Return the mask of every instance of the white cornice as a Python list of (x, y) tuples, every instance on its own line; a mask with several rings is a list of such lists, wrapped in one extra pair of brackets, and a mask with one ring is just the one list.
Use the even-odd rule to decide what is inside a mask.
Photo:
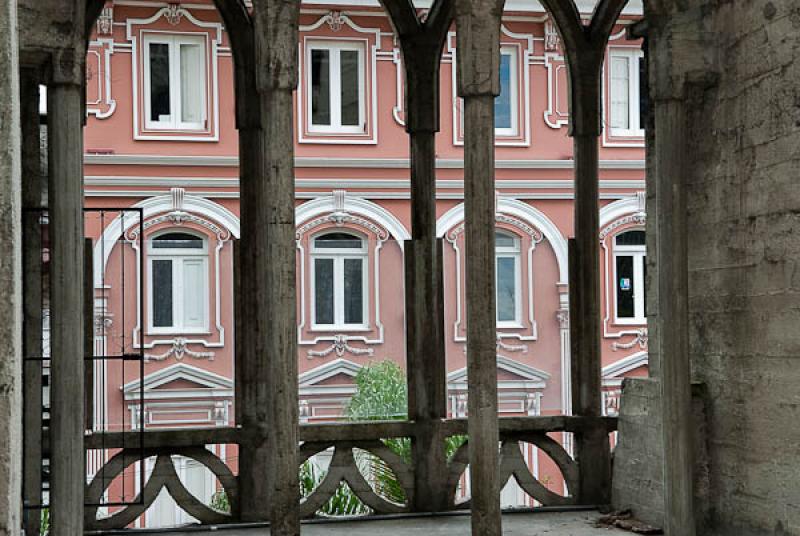
[[(210, 167), (238, 167), (238, 158), (233, 156), (178, 156), (156, 155), (133, 155), (115, 154), (111, 155), (88, 154), (84, 155), (84, 165), (128, 165)], [(299, 157), (295, 159), (295, 168), (346, 168), (407, 169), (411, 166), (408, 158), (337, 158), (315, 157)], [(496, 163), (496, 169), (574, 169), (573, 159), (545, 160), (506, 160), (498, 159)], [(599, 169), (634, 170), (645, 170), (645, 160), (600, 160)], [(437, 159), (436, 167), (440, 169), (464, 169), (464, 159)]]
[[(210, 188), (238, 188), (238, 177), (169, 177), (147, 176), (85, 176), (85, 185), (89, 187), (134, 187), (169, 188), (173, 187)], [(410, 189), (410, 181), (402, 179), (372, 179), (368, 178), (356, 179), (332, 178), (296, 178), (295, 183), (297, 189), (313, 188), (350, 189), (405, 190)], [(540, 180), (505, 180), (501, 179), (496, 181), (496, 189), (541, 190), (573, 190), (573, 180), (544, 179)], [(645, 189), (645, 180), (615, 179), (600, 180), (600, 189)], [(463, 190), (464, 186), (463, 180), (453, 179), (441, 179), (436, 182), (437, 189), (448, 189)]]

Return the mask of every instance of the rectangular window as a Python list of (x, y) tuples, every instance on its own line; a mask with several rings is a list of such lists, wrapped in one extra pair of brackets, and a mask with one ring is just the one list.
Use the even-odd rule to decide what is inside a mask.
[(497, 322), (513, 322), (517, 321), (516, 286), (517, 286), (516, 257), (505, 257), (497, 256), (496, 267), (497, 317)]
[(509, 48), (505, 48), (501, 50), (500, 64), (500, 94), (495, 100), (495, 124), (496, 134), (505, 136), (516, 135), (517, 110), (518, 102), (517, 92), (516, 61), (516, 50)]
[(344, 261), (344, 318), (345, 324), (363, 324), (363, 259), (349, 258), (345, 258)]
[(310, 87), (307, 92), (309, 116), (309, 131), (320, 133), (345, 133), (360, 134), (365, 132), (366, 118), (365, 95), (365, 49), (362, 43), (345, 41), (309, 43), (308, 47), (307, 62), (307, 78)]
[(149, 129), (172, 130), (200, 130), (206, 128), (207, 109), (206, 40), (204, 36), (196, 35), (176, 35), (148, 34), (143, 37), (144, 47), (144, 82), (145, 126)]
[(616, 318), (618, 323), (641, 324), (646, 323), (646, 258), (645, 235), (644, 231), (634, 230), (621, 233), (614, 238), (614, 284), (616, 308)]
[(158, 332), (203, 332), (207, 329), (208, 315), (208, 281), (207, 258), (204, 253), (200, 255), (186, 255), (185, 251), (177, 249), (165, 250), (151, 244), (151, 249), (158, 254), (151, 253), (149, 262), (150, 276), (149, 288), (151, 328)]
[(317, 324), (334, 324), (334, 259), (326, 258), (315, 259), (315, 319)]
[(644, 135), (640, 109), (640, 66), (643, 56), (640, 50), (614, 50), (609, 53), (609, 120), (612, 136), (624, 136), (639, 137)]
[(173, 269), (171, 260), (153, 260), (152, 265), (152, 286), (153, 308), (153, 327), (171, 327), (173, 324), (173, 283), (172, 279)]

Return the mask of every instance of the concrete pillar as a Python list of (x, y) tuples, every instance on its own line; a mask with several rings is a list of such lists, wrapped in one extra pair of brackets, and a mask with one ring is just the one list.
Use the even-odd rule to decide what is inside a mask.
[(40, 223), (43, 213), (40, 209), (43, 204), (39, 106), (39, 79), (35, 70), (23, 70), (21, 81), (22, 174), (25, 179), (22, 185), (23, 215), (23, 302), (24, 314), (23, 333), (24, 377), (23, 414), (24, 450), (23, 471), (23, 501), (29, 509), (25, 510), (23, 521), (26, 533), (39, 534), (41, 511), (37, 508), (42, 502), (41, 490), (42, 458), (42, 377), (43, 361), (35, 359), (43, 355), (42, 339), (43, 303), (42, 272), (42, 228)]
[(240, 211), (241, 237), (234, 245), (235, 374), (236, 420), (242, 431), (243, 439), (239, 446), (239, 499), (234, 515), (247, 522), (268, 521), (270, 492), (268, 477), (270, 460), (267, 443), (270, 425), (269, 341), (272, 334), (269, 320), (269, 282), (265, 268), (272, 262), (268, 254), (267, 215), (265, 210), (271, 193), (265, 170), (264, 136), (260, 113), (261, 101), (256, 86), (256, 57), (253, 21), (243, 4), (218, 0), (214, 1), (229, 31), (234, 61), (236, 108), (236, 123), (239, 135)]
[(22, 392), (21, 373), (22, 340), (21, 333), (22, 299), (21, 286), (21, 234), (20, 215), (21, 195), (19, 111), (19, 73), (18, 69), (16, 0), (0, 0), (0, 102), (4, 102), (0, 110), (0, 251), (0, 286), (3, 290), (3, 299), (0, 305), (0, 338), (3, 342), (3, 352), (0, 356), (0, 453), (0, 534), (18, 534), (20, 527), (21, 497)]
[(494, 120), (494, 99), (499, 93), (499, 39), (503, 0), (456, 0), (458, 93), (464, 100), (464, 123), (465, 127), (464, 156), (466, 267), (466, 292), (469, 452), (472, 524), (472, 533), (488, 536), (498, 536), (502, 533), (498, 478), (498, 412), (496, 354), (495, 233)]
[(694, 453), (693, 448), (693, 426), (688, 318), (688, 268), (687, 195), (684, 180), (687, 170), (688, 141), (687, 108), (684, 100), (674, 98), (655, 101), (656, 150), (655, 157), (657, 213), (657, 262), (659, 267), (658, 282), (658, 350), (661, 357), (661, 375), (660, 379), (663, 420), (665, 503), (665, 535), (670, 536), (692, 536), (696, 533), (693, 506), (694, 489), (693, 482)]
[(76, 536), (83, 533), (83, 497), (85, 477), (83, 438), (84, 347), (83, 302), (83, 168), (82, 164), (83, 150), (83, 92), (80, 83), (56, 82), (48, 87), (49, 207), (50, 248), (51, 346), (51, 446), (51, 498), (50, 515), (52, 536)]
[(409, 397), (409, 418), (416, 423), (416, 434), (412, 442), (415, 470), (414, 511), (444, 511), (449, 505), (445, 483), (447, 479), (447, 463), (441, 426), (447, 412), (444, 319), (444, 299), (442, 275), (441, 244), (436, 235), (436, 203), (435, 136), (439, 129), (439, 84), (441, 51), (453, 18), (452, 3), (440, 1), (434, 4), (425, 23), (420, 22), (411, 4), (394, 0), (384, 0), (384, 5), (392, 20), (399, 38), (405, 67), (406, 129), (409, 135), (411, 166), (411, 204), (412, 238), (405, 243), (407, 370)]
[(297, 452), (298, 442), (298, 405), (296, 272), (293, 93), (297, 86), (297, 52), (300, 0), (288, 0), (278, 3), (267, 0), (256, 0), (254, 6), (256, 84), (261, 100), (261, 123), (264, 134), (261, 149), (263, 153), (261, 176), (267, 183), (270, 195), (261, 210), (265, 213), (266, 225), (261, 231), (266, 233), (268, 262), (262, 269), (266, 271), (269, 314), (265, 318), (270, 334), (267, 356), (269, 371), (269, 433), (268, 437), (270, 530), (275, 536), (297, 536), (300, 532), (298, 513), (299, 492)]
[[(560, 33), (569, 71), (570, 133), (573, 138), (575, 171), (574, 240), (570, 241), (569, 319), (570, 323), (572, 410), (577, 415), (597, 417), (602, 415), (601, 308), (600, 293), (599, 208), (598, 190), (599, 180), (599, 138), (602, 131), (601, 104), (602, 67), (609, 36), (627, 0), (599, 0), (588, 25), (582, 22), (573, 3), (556, 0), (541, 0), (553, 18)], [(601, 426), (576, 435), (575, 455), (580, 464), (581, 485), (577, 500), (582, 504), (607, 504), (610, 500), (611, 467), (608, 436)]]

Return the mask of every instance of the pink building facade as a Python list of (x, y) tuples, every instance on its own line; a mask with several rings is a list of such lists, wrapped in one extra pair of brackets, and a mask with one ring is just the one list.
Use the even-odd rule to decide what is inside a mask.
[[(112, 361), (95, 365), (95, 427), (112, 429), (234, 425), (234, 244), (239, 236), (237, 151), (231, 50), (224, 28), (211, 0), (175, 3), (128, 0), (107, 3), (88, 51), (85, 146), (86, 226), (94, 245), (95, 354), (145, 353), (144, 378), (137, 362)], [(408, 140), (405, 132), (402, 58), (389, 21), (376, 1), (348, 0), (343, 4), (305, 3), (299, 40), (300, 82), (295, 101), (298, 327), (301, 419), (306, 423), (339, 419), (355, 389), (353, 377), (366, 363), (389, 360), (405, 365), (403, 242), (410, 237)], [(500, 97), (496, 100), (497, 268), (497, 364), (501, 415), (544, 415), (570, 412), (567, 240), (573, 233), (572, 142), (568, 135), (567, 76), (557, 32), (539, 3), (509, 1), (502, 28)], [(641, 6), (632, 1), (609, 42), (604, 75), (604, 131), (600, 153), (600, 224), (605, 412), (615, 413), (622, 377), (647, 374), (647, 332), (645, 316), (644, 175), (644, 134), (640, 111), (641, 42), (626, 38), (626, 26), (641, 15)], [(441, 59), (441, 130), (437, 138), (437, 233), (443, 238), (449, 411), (453, 417), (466, 414), (465, 292), (462, 109), (455, 92), (455, 34), (451, 31)], [(181, 521), (180, 515), (159, 502), (151, 525)], [(527, 459), (540, 475), (555, 469), (531, 449)], [(529, 504), (519, 490), (503, 490), (506, 504)], [(215, 486), (198, 477), (198, 494), (210, 493)], [(592, 2), (577, 2), (589, 14)], [(196, 478), (187, 465), (186, 479)]]

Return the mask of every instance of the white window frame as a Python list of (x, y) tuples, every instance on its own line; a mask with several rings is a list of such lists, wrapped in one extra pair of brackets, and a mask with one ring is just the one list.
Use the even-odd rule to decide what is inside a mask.
[[(506, 55), (510, 56), (510, 74), (509, 87), (510, 85), (511, 124), (511, 128), (501, 128), (495, 127), (495, 137), (514, 137), (518, 135), (520, 123), (519, 118), (519, 107), (520, 109), (519, 94), (520, 87), (519, 80), (519, 51), (518, 47), (512, 46), (501, 46), (500, 49), (501, 56)], [(462, 126), (463, 124), (463, 112), (462, 114)]]
[[(644, 57), (642, 49), (626, 49), (612, 48), (609, 52), (607, 69), (608, 77), (608, 108), (607, 112), (609, 129), (612, 137), (644, 137), (645, 133), (640, 110), (640, 63)], [(630, 121), (628, 129), (613, 128), (612, 123), (614, 84), (612, 74), (612, 63), (615, 58), (626, 58), (628, 65), (628, 110)]]
[[(497, 328), (523, 328), (521, 321), (522, 306), (521, 297), (522, 299), (521, 255), (521, 241), (519, 236), (512, 232), (502, 229), (497, 229), (495, 233), (500, 234), (513, 238), (514, 242), (514, 246), (510, 247), (495, 247), (495, 278), (497, 278), (498, 264), (498, 258), (514, 258), (515, 277), (514, 288), (514, 302), (515, 308), (513, 320), (507, 320), (503, 321), (499, 320), (499, 310), (496, 306), (496, 318)], [(495, 292), (496, 301), (498, 289), (496, 287)]]
[[(330, 230), (324, 231), (311, 237), (310, 268), (311, 304), (312, 331), (365, 331), (369, 329), (369, 304), (368, 242), (367, 238), (356, 232), (348, 230)], [(359, 259), (362, 263), (362, 323), (344, 323), (344, 259)], [(334, 307), (334, 324), (318, 324), (316, 317), (316, 259), (332, 259), (334, 263), (333, 277)], [(316, 248), (316, 239), (332, 233), (339, 232), (349, 234), (361, 240), (362, 248)]]
[[(189, 34), (148, 33), (142, 35), (143, 57), (143, 79), (144, 117), (145, 129), (149, 130), (178, 131), (203, 131), (207, 128), (209, 100), (208, 89), (208, 35), (203, 33)], [(181, 44), (200, 45), (203, 68), (202, 81), (197, 86), (203, 90), (203, 100), (201, 108), (202, 118), (200, 122), (185, 122), (181, 120), (182, 115), (180, 49)], [(171, 112), (169, 121), (151, 121), (151, 96), (150, 48), (150, 44), (166, 44), (169, 48), (170, 76), (170, 108)]]
[[(306, 119), (308, 132), (314, 134), (343, 134), (362, 135), (367, 132), (366, 86), (366, 56), (367, 52), (364, 41), (358, 40), (320, 40), (314, 39), (306, 41), (305, 71), (306, 93)], [(341, 82), (340, 55), (341, 51), (356, 51), (358, 55), (359, 83), (359, 124), (355, 126), (341, 124)], [(313, 123), (312, 58), (312, 52), (316, 50), (324, 50), (329, 52), (330, 104), (330, 125), (321, 125)]]
[[(208, 333), (209, 315), (209, 305), (208, 241), (206, 237), (184, 230), (168, 229), (150, 237), (147, 241), (147, 287), (148, 309), (148, 334), (187, 334)], [(172, 260), (173, 314), (173, 326), (153, 326), (154, 317), (153, 280), (153, 264), (154, 260)], [(184, 298), (187, 290), (184, 286), (184, 264), (185, 260), (194, 260), (202, 262), (201, 279), (204, 283), (202, 287), (202, 326), (186, 326), (184, 314)], [(189, 234), (203, 241), (203, 249), (173, 248), (160, 248), (156, 249), (152, 247), (152, 240), (162, 235), (177, 232)]]
[[(637, 325), (646, 324), (645, 297), (645, 283), (644, 268), (646, 260), (646, 245), (616, 245), (617, 237), (629, 231), (643, 231), (643, 229), (627, 229), (613, 236), (613, 258), (612, 262), (613, 280), (612, 286), (614, 306), (614, 323), (619, 324)], [(640, 290), (634, 296), (634, 318), (619, 317), (618, 310), (618, 289), (619, 281), (617, 275), (617, 259), (621, 256), (633, 257), (633, 287)]]

